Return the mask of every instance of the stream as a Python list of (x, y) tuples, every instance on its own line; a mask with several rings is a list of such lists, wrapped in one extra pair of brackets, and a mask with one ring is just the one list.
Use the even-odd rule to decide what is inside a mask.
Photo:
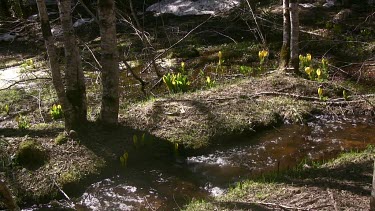
[(194, 198), (203, 199), (224, 194), (229, 186), (239, 181), (264, 173), (291, 168), (301, 163), (304, 159), (311, 160), (326, 160), (336, 157), (340, 152), (365, 148), (370, 144), (375, 144), (375, 120), (371, 117), (362, 117), (348, 118), (340, 116), (317, 116), (314, 120), (304, 125), (284, 125), (280, 127), (236, 140), (231, 144), (217, 146), (209, 152), (196, 156), (187, 157), (184, 162), (161, 162), (149, 161), (145, 164), (129, 167), (110, 177), (90, 185), (80, 197), (76, 199), (74, 204), (63, 200), (45, 205), (35, 206), (24, 210), (41, 210), (57, 206), (63, 209), (81, 208), (92, 210), (178, 210)]

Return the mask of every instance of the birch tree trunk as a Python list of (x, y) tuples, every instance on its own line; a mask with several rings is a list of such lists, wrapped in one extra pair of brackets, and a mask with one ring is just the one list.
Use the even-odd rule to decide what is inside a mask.
[(65, 130), (68, 131), (74, 128), (72, 127), (73, 123), (73, 119), (71, 114), (73, 110), (71, 104), (67, 100), (64, 85), (62, 80), (58, 58), (56, 52), (56, 48), (50, 25), (46, 7), (44, 0), (36, 0), (37, 5), (40, 19), (43, 38), (44, 39), (49, 61), (51, 71), (52, 79), (53, 84), (56, 91), (59, 102), (62, 106), (64, 114), (65, 124)]
[(280, 63), (279, 70), (281, 71), (285, 71), (287, 66), (288, 66), (290, 58), (290, 24), (289, 5), (289, 0), (283, 0), (283, 40), (282, 47), (280, 53)]
[(290, 56), (291, 61), (291, 65), (293, 68), (295, 73), (298, 74), (299, 72), (299, 43), (298, 45), (299, 39), (299, 24), (298, 5), (298, 0), (290, 0), (289, 6), (290, 12), (291, 33), (291, 42), (290, 49), (291, 53)]
[(58, 4), (60, 15), (60, 19), (62, 27), (63, 33), (63, 40), (65, 53), (66, 65), (65, 73), (66, 95), (67, 99), (72, 106), (71, 119), (71, 126), (73, 129), (77, 129), (81, 126), (87, 121), (87, 117), (86, 90), (84, 78), (79, 51), (74, 33), (72, 21), (71, 10), (71, 0), (58, 0)]
[(101, 109), (100, 118), (101, 122), (105, 125), (115, 125), (118, 123), (119, 101), (119, 71), (118, 56), (116, 34), (115, 19), (115, 4), (114, 0), (99, 0), (98, 7), (99, 5), (99, 22), (101, 38), (101, 60), (102, 68), (101, 72), (103, 89)]

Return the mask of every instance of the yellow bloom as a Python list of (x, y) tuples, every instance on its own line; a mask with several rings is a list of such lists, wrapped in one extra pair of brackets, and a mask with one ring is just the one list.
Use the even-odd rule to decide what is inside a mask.
[(33, 65), (33, 60), (31, 59), (27, 59), (26, 62), (27, 65), (29, 66)]
[(181, 62), (181, 67), (184, 71), (185, 67), (185, 62)]
[(264, 50), (261, 51), (260, 50), (258, 54), (260, 59), (263, 59), (268, 56), (268, 51)]
[(220, 50), (218, 53), (219, 60), (223, 59), (222, 58), (222, 52)]
[(301, 62), (304, 58), (304, 56), (300, 55), (299, 54), (299, 59)]
[(57, 109), (61, 110), (62, 109), (61, 105), (57, 105)]
[(323, 90), (320, 86), (318, 89), (318, 93), (319, 97), (322, 97), (323, 95)]
[(316, 71), (316, 73), (318, 77), (319, 79), (321, 75), (321, 69), (319, 67)]
[(312, 70), (312, 68), (311, 67), (307, 67), (306, 66), (305, 71), (309, 76), (311, 74)]
[(208, 75), (206, 81), (209, 85), (211, 81), (209, 76)]
[(312, 57), (311, 54), (308, 54), (306, 55), (307, 61), (311, 61)]

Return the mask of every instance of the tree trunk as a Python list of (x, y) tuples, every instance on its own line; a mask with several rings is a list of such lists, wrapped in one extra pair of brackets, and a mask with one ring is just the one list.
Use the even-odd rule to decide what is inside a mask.
[(290, 47), (291, 55), (290, 53), (291, 64), (293, 68), (295, 73), (298, 74), (299, 72), (299, 43), (298, 45), (299, 39), (299, 24), (298, 5), (298, 0), (290, 0), (289, 6), (290, 12), (291, 33), (291, 43)]
[(58, 5), (60, 13), (60, 19), (63, 31), (63, 38), (65, 52), (66, 66), (65, 74), (66, 92), (67, 99), (72, 106), (73, 110), (71, 116), (71, 125), (72, 129), (77, 129), (84, 124), (87, 120), (86, 90), (84, 78), (79, 51), (73, 29), (71, 11), (71, 0), (58, 0)]
[(374, 161), (373, 177), (372, 182), (372, 188), (370, 202), (370, 211), (375, 211), (375, 159)]
[(73, 121), (72, 123), (72, 107), (67, 100), (66, 97), (64, 86), (61, 75), (58, 59), (56, 52), (56, 48), (54, 43), (54, 39), (52, 34), (46, 7), (44, 0), (37, 0), (36, 2), (38, 7), (39, 15), (41, 23), (42, 34), (45, 41), (45, 45), (47, 50), (48, 57), (51, 70), (53, 84), (56, 91), (59, 102), (62, 106), (64, 114), (65, 122), (65, 130), (68, 131), (72, 128)]
[(119, 71), (118, 56), (116, 35), (115, 20), (115, 5), (114, 0), (99, 0), (98, 7), (99, 5), (99, 16), (101, 40), (101, 49), (102, 53), (101, 58), (102, 69), (101, 71), (103, 91), (102, 98), (101, 111), (100, 118), (101, 122), (105, 125), (115, 125), (118, 123), (119, 101)]
[(290, 24), (289, 5), (289, 0), (283, 0), (283, 42), (282, 47), (280, 53), (280, 65), (279, 67), (280, 71), (285, 71), (289, 63), (290, 57)]

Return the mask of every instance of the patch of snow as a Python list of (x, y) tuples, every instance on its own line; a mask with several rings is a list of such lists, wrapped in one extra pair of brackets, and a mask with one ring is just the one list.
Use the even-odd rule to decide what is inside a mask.
[(194, 15), (218, 15), (219, 13), (223, 13), (227, 12), (236, 7), (240, 5), (240, 0), (163, 0), (158, 3), (156, 3), (147, 8), (146, 11), (153, 12), (157, 15), (168, 13), (173, 14), (177, 16)]

